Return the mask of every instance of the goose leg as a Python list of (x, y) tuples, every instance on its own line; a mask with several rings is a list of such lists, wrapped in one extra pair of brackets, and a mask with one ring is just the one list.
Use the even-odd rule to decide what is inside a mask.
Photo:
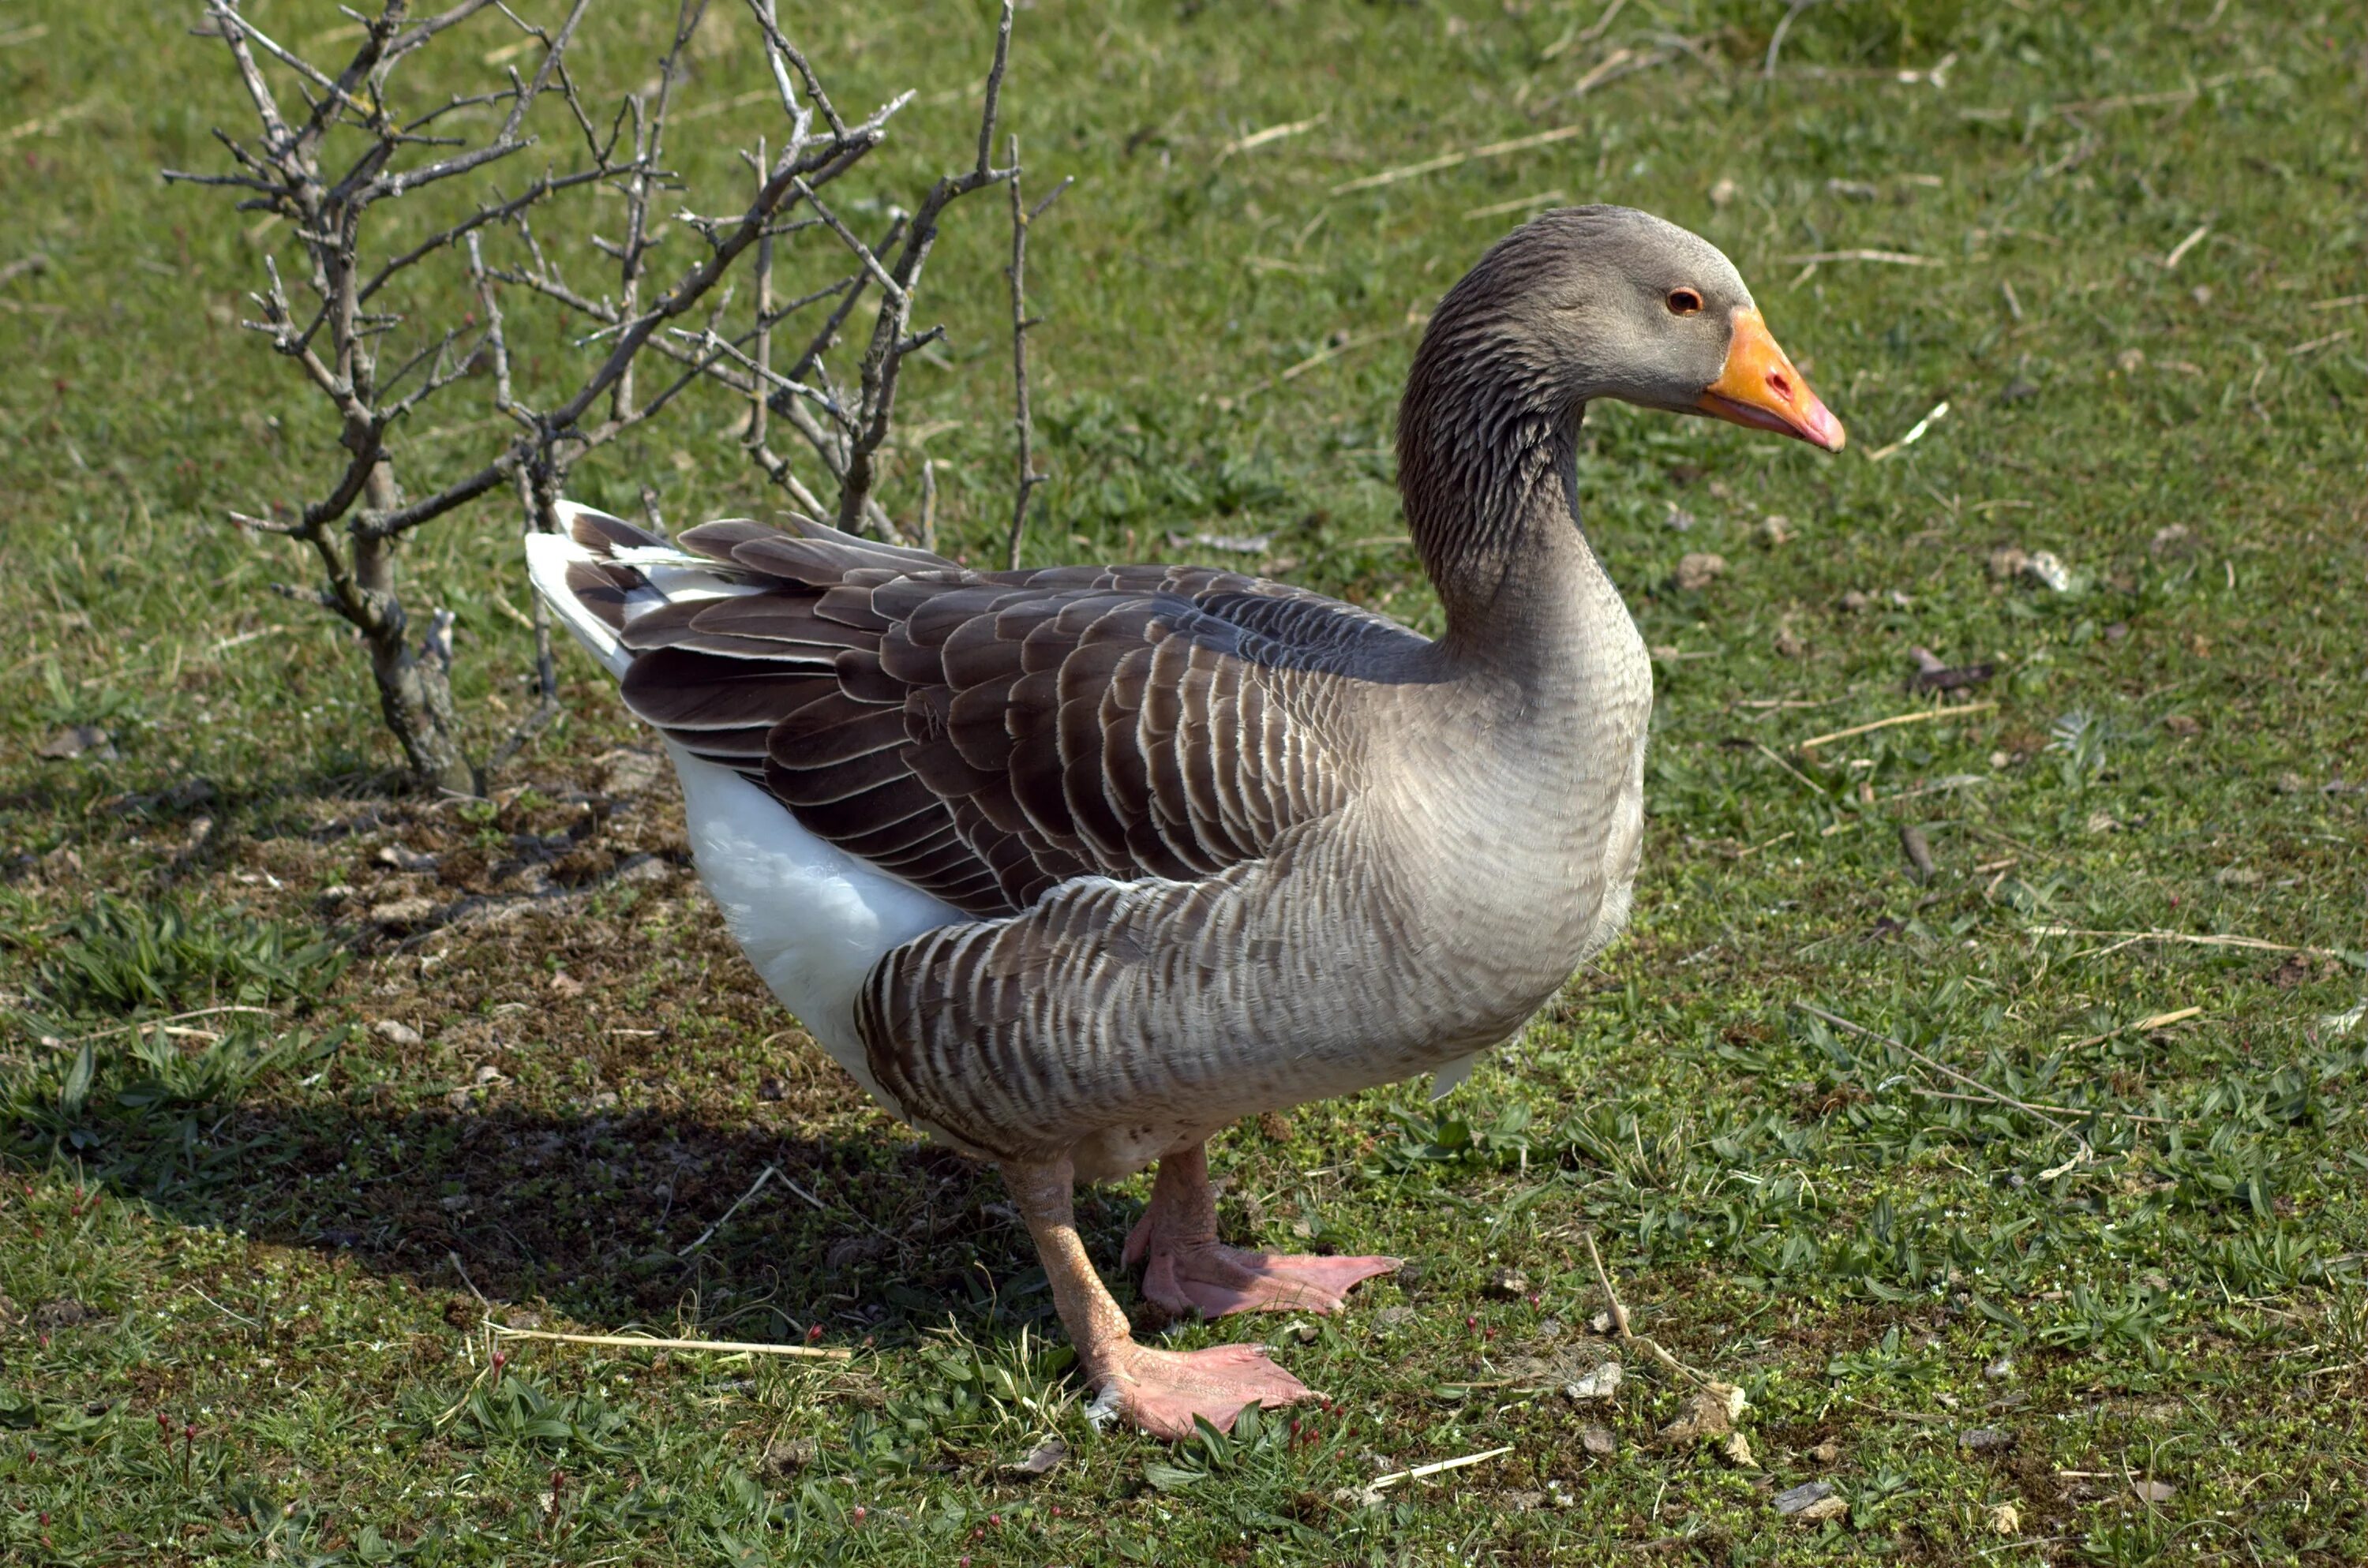
[(1346, 1257), (1262, 1254), (1227, 1246), (1217, 1240), (1214, 1190), (1208, 1176), (1204, 1144), (1161, 1159), (1149, 1205), (1126, 1243), (1122, 1263), (1144, 1265), (1144, 1297), (1174, 1312), (1197, 1312), (1209, 1318), (1250, 1310), (1306, 1311), (1329, 1314), (1343, 1309), (1345, 1294), (1360, 1280), (1396, 1270), (1402, 1260), (1376, 1256)]
[(1304, 1384), (1272, 1362), (1261, 1346), (1228, 1346), (1185, 1353), (1158, 1350), (1133, 1342), (1126, 1318), (1096, 1274), (1073, 1224), (1073, 1167), (1066, 1159), (1042, 1164), (1006, 1163), (1002, 1167), (1005, 1183), (1036, 1242), (1056, 1306), (1090, 1381), (1099, 1391), (1104, 1408), (1113, 1408), (1148, 1434), (1174, 1441), (1192, 1436), (1196, 1415), (1227, 1431), (1242, 1409), (1252, 1404), (1270, 1407), (1315, 1397)]

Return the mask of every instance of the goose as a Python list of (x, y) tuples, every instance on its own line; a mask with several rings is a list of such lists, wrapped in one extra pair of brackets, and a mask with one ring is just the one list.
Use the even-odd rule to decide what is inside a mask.
[(697, 869), (757, 975), (859, 1085), (898, 1119), (1000, 1169), (1102, 1415), (1170, 1439), (1311, 1393), (1256, 1345), (1174, 1351), (1137, 1341), (1076, 1231), (1073, 1188), (1157, 1165), (1148, 1205), (1123, 1246), (1146, 1299), (1182, 1314), (1277, 1309), (1327, 1312), (1397, 1258), (1263, 1255), (1220, 1242), (1204, 1141), (1237, 1119), (1432, 1072), (1447, 1083), (1511, 1035), (1625, 924), (1638, 866), (1651, 664), (1623, 602), (1578, 525), (1575, 440), (1592, 400), (1719, 418), (1840, 450), (1845, 431), (1776, 344), (1735, 267), (1710, 242), (1641, 210), (1596, 205), (1545, 212), (1497, 242), (1441, 300), (1415, 352), (1397, 424), (1398, 480), (1412, 541), (1445, 615), (1436, 640), (1360, 608), (1230, 570), (1165, 563), (987, 572), (811, 522), (711, 521), (668, 539), (576, 504), (525, 543), (535, 588), (662, 738), (680, 780)]

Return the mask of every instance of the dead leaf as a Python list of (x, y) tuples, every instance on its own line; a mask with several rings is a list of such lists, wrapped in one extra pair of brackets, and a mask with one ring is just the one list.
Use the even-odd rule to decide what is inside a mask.
[(2151, 1505), (2160, 1505), (2168, 1502), (2175, 1495), (2176, 1488), (2169, 1483), (2150, 1478), (2132, 1481), (2131, 1488), (2135, 1495), (2142, 1502)]
[(1850, 1506), (1846, 1499), (1837, 1496), (1827, 1496), (1809, 1505), (1793, 1517), (1797, 1523), (1813, 1524), (1847, 1518)]
[(1732, 1467), (1742, 1470), (1757, 1470), (1760, 1468), (1751, 1449), (1747, 1436), (1738, 1430), (1730, 1434), (1720, 1447), (1721, 1457)]
[(2021, 1523), (2018, 1507), (2010, 1501), (1993, 1506), (1987, 1512), (1987, 1523), (1993, 1531), (2003, 1536), (2012, 1536), (2019, 1532)]
[(1725, 558), (1713, 552), (1689, 552), (1680, 559), (1674, 576), (1675, 585), (1682, 591), (1701, 591), (1726, 572), (1728, 564)]
[(1700, 1391), (1692, 1395), (1679, 1416), (1660, 1429), (1659, 1437), (1664, 1442), (1674, 1445), (1696, 1441), (1705, 1437), (1724, 1437), (1734, 1430), (1734, 1412), (1725, 1397), (1709, 1391)]
[(1007, 1472), (1032, 1478), (1040, 1478), (1050, 1473), (1068, 1460), (1070, 1451), (1064, 1440), (1053, 1436), (1040, 1443), (1024, 1457), (1003, 1467)]

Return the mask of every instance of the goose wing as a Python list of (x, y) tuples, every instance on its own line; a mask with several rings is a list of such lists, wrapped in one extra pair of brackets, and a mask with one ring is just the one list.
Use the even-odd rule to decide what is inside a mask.
[[(578, 511), (573, 533), (598, 556), (570, 585), (586, 608), (610, 620), (632, 661), (621, 684), (627, 706), (696, 755), (732, 767), (762, 786), (808, 830), (974, 916), (1010, 915), (1075, 878), (1197, 880), (1264, 857), (1287, 829), (1335, 809), (1349, 790), (1337, 726), (1326, 723), (1322, 677), (1426, 646), (1415, 634), (1379, 616), (1298, 589), (1225, 571), (1158, 565), (985, 573), (802, 520), (793, 533), (742, 520), (700, 525), (672, 544), (612, 518)], [(667, 572), (718, 580), (721, 592), (666, 596)]]

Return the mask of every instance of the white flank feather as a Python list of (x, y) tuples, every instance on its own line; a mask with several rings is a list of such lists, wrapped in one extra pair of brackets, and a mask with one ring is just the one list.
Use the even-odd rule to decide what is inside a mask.
[[(804, 829), (781, 803), (734, 770), (700, 759), (670, 742), (666, 745), (684, 791), (687, 823), (698, 871), (737, 942), (771, 991), (844, 1068), (894, 1113), (902, 1114), (873, 1080), (855, 1025), (855, 1006), (864, 979), (883, 953), (931, 928), (968, 918), (951, 906), (871, 867)], [(564, 532), (526, 536), (530, 579), (554, 614), (610, 673), (621, 678), (635, 656), (566, 586), (569, 566), (605, 559)], [(605, 557), (638, 569), (651, 583), (626, 601), (628, 619), (676, 599), (725, 597), (761, 590), (700, 557), (668, 548), (624, 547)], [(582, 507), (562, 502), (559, 520), (569, 529)]]

